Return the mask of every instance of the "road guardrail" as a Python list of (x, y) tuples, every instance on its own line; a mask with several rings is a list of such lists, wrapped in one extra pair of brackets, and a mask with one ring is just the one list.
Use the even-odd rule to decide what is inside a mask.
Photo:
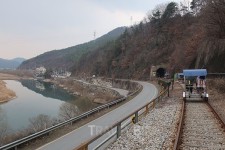
[[(125, 128), (122, 124), (124, 121), (134, 116), (133, 120), (132, 118), (133, 123), (137, 123), (138, 122), (138, 118), (141, 114), (146, 113), (148, 113), (150, 109), (156, 108), (155, 107), (155, 105), (166, 95), (169, 90), (169, 86), (168, 85), (166, 89), (165, 87), (162, 93), (156, 98), (147, 103), (143, 106), (139, 108), (135, 111), (126, 116), (126, 117), (115, 123), (111, 126), (106, 129), (99, 134), (93, 137), (89, 140), (84, 143), (83, 143), (76, 148), (74, 149), (77, 150), (88, 150), (88, 146), (95, 141), (112, 130), (112, 129), (116, 128), (116, 132), (112, 135), (97, 146), (97, 148), (99, 148), (112, 138), (115, 134), (118, 139), (121, 135), (121, 131), (124, 127)], [(142, 112), (139, 116), (139, 112), (143, 111), (144, 108), (144, 112)]]
[[(68, 120), (53, 126), (46, 129), (33, 134), (25, 137), (21, 139), (15, 141), (7, 144), (0, 147), (0, 150), (4, 150), (13, 149), (11, 148), (17, 149), (18, 146), (26, 143), (31, 141), (32, 140), (36, 139), (44, 135), (46, 135), (55, 130), (61, 127), (65, 126), (69, 124), (72, 124), (95, 113), (100, 111), (106, 108), (110, 108), (110, 107), (119, 103), (126, 100), (127, 98), (128, 97), (124, 97), (113, 101), (106, 104), (104, 104), (86, 112), (76, 117), (72, 118)], [(138, 93), (142, 88), (142, 86), (140, 85), (137, 90), (127, 96), (132, 96)]]

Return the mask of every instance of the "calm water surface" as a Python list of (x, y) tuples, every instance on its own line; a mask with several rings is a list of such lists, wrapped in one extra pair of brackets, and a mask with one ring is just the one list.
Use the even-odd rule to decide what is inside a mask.
[(55, 85), (48, 83), (43, 83), (38, 81), (32, 80), (23, 80), (21, 81), (5, 80), (7, 87), (15, 92), (18, 97), (6, 103), (0, 104), (0, 109), (1, 117), (5, 117), (3, 119), (12, 132), (18, 131), (25, 128), (29, 126), (29, 118), (35, 117), (40, 114), (44, 114), (49, 116), (53, 118), (58, 118), (60, 106), (65, 103), (69, 103), (71, 105), (76, 105), (78, 108), (78, 115), (97, 106), (97, 105), (92, 102), (86, 98), (80, 97), (76, 97), (66, 92), (65, 90), (55, 86)]

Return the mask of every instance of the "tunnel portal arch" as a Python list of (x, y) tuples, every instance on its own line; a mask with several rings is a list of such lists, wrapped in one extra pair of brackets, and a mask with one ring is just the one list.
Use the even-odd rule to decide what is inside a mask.
[(161, 67), (157, 69), (156, 72), (156, 76), (161, 78), (164, 77), (165, 77), (166, 71), (166, 69)]

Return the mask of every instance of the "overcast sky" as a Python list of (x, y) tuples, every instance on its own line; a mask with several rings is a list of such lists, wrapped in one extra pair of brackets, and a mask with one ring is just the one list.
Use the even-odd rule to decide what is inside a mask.
[[(117, 27), (124, 26), (130, 26), (131, 22), (131, 15), (133, 22), (138, 22), (143, 19), (148, 11), (153, 9), (158, 4), (169, 2), (168, 0), (0, 0), (0, 58), (4, 58), (9, 59), (17, 57), (31, 58), (47, 51), (69, 47), (89, 41), (93, 39), (94, 30), (96, 33), (96, 38), (112, 30)], [(181, 0), (174, 0), (175, 2), (179, 2)]]

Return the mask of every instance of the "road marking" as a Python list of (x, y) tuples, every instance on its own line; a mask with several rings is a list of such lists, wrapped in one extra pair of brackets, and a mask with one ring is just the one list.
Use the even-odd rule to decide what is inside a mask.
[[(94, 119), (96, 120), (93, 120), (90, 122), (72, 131), (54, 140), (36, 149), (39, 150), (40, 150), (49, 145), (52, 144), (52, 143), (57, 141), (72, 133), (77, 131), (78, 130), (82, 128), (84, 128), (89, 125), (93, 122), (95, 122), (100, 119), (107, 115), (108, 115), (114, 111), (115, 111), (120, 108), (120, 107), (125, 105), (126, 104), (128, 104), (126, 103), (124, 104), (117, 108), (107, 113), (102, 116), (99, 116), (101, 117)], [(154, 99), (158, 92), (157, 93), (157, 89), (153, 84), (149, 83), (147, 84), (149, 84), (155, 89), (154, 96), (151, 97), (150, 100)], [(133, 99), (138, 96), (137, 94)], [(132, 101), (127, 102), (129, 103), (130, 102)], [(139, 82), (142, 83), (144, 82)]]

